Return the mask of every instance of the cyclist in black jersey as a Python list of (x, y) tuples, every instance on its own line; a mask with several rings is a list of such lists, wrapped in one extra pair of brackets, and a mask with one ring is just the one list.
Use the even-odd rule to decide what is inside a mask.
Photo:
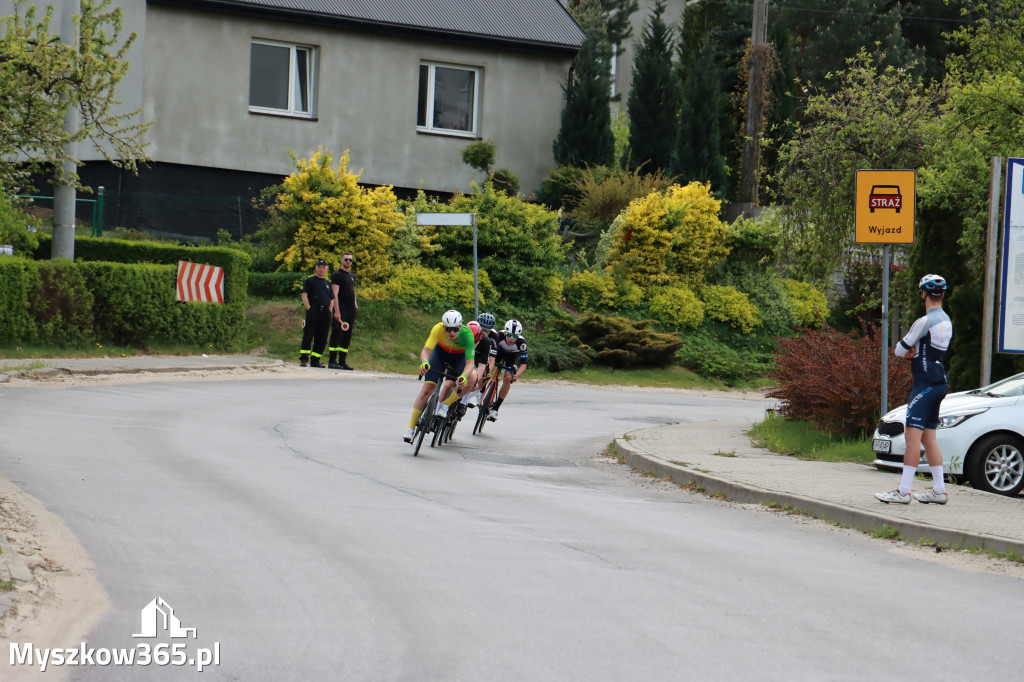
[(469, 375), (469, 380), (459, 405), (460, 416), (465, 414), (467, 408), (475, 406), (480, 398), (481, 392), (494, 370), (496, 358), (496, 351), (490, 336), (478, 321), (471, 321), (466, 325), (473, 333), (476, 344), (474, 354), (476, 365)]
[(496, 352), (496, 359), (495, 364), (500, 375), (501, 385), (496, 399), (488, 416), (488, 421), (496, 421), (499, 409), (508, 395), (512, 383), (516, 382), (526, 371), (528, 358), (528, 345), (522, 334), (522, 324), (517, 320), (511, 319), (506, 322), (503, 331), (491, 332)]

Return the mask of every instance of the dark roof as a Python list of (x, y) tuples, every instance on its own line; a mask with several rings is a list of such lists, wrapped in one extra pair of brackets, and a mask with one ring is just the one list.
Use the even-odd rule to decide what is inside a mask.
[(494, 44), (525, 49), (573, 53), (577, 52), (585, 35), (558, 0), (147, 0), (151, 3), (181, 6), (322, 25), (332, 25), (356, 29), (479, 44)]

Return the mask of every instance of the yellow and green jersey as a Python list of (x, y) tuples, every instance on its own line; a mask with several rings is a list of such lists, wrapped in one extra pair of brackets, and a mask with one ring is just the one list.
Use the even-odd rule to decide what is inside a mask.
[(455, 339), (450, 339), (444, 329), (443, 323), (439, 322), (432, 329), (425, 344), (426, 348), (433, 350), (437, 347), (441, 350), (452, 355), (465, 355), (468, 362), (474, 359), (475, 342), (472, 331), (464, 325)]

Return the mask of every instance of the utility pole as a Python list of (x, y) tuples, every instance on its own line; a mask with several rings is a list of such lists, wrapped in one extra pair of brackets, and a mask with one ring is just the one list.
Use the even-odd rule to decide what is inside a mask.
[(767, 22), (767, 0), (754, 0), (752, 24), (751, 45), (749, 55), (748, 92), (746, 111), (746, 120), (738, 198), (741, 203), (749, 204), (751, 208), (757, 203), (760, 154), (760, 143), (762, 130), (767, 56), (766, 34)]
[[(60, 177), (54, 181), (53, 237), (51, 251), (51, 258), (74, 258), (76, 190), (70, 179), (77, 171), (76, 164), (68, 159), (61, 162)], [(64, 0), (61, 27), (61, 41), (78, 51), (79, 42), (74, 25), (74, 16), (80, 16), (80, 0)], [(64, 132), (70, 137), (78, 132), (79, 120), (78, 111), (65, 94), (60, 101), (66, 107), (63, 122)], [(67, 156), (77, 159), (75, 143), (70, 142), (65, 145), (64, 151)]]
[(996, 289), (996, 275), (998, 256), (1000, 200), (1002, 157), (994, 155), (991, 160), (989, 212), (987, 240), (986, 263), (984, 286), (984, 303), (982, 333), (980, 385), (985, 386), (991, 382), (991, 367), (992, 359), (994, 317)]

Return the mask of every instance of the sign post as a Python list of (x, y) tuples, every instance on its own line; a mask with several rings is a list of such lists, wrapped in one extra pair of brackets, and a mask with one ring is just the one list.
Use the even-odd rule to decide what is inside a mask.
[(473, 264), (474, 286), (474, 320), (479, 316), (478, 272), (477, 213), (417, 213), (417, 225), (450, 226), (472, 226), (473, 236)]
[(890, 248), (892, 244), (910, 244), (914, 242), (916, 213), (916, 170), (857, 170), (855, 178), (855, 242), (860, 243), (881, 244), (883, 248), (881, 356), (881, 386), (880, 406), (883, 416), (888, 410), (888, 357)]

